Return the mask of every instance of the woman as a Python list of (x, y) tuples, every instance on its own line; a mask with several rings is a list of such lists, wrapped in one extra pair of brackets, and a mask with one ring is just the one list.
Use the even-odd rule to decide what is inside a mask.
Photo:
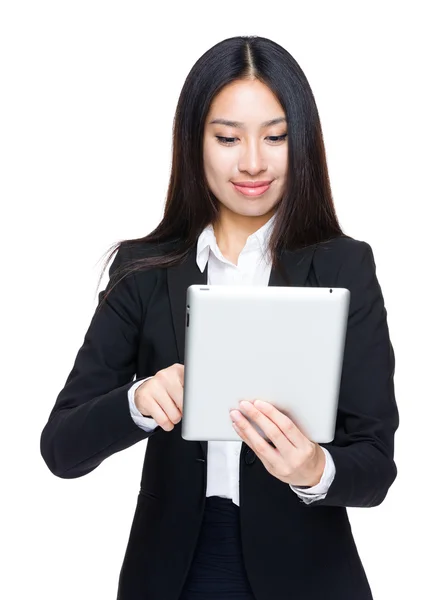
[[(147, 439), (140, 491), (119, 580), (119, 600), (258, 600), (310, 598), (314, 600), (365, 600), (373, 597), (353, 538), (346, 509), (350, 506), (371, 507), (381, 504), (398, 473), (394, 461), (394, 436), (399, 424), (393, 381), (395, 361), (387, 324), (384, 302), (370, 245), (345, 235), (338, 224), (331, 193), (320, 121), (310, 86), (298, 64), (281, 46), (267, 39), (253, 36), (228, 38), (207, 51), (194, 65), (183, 86), (175, 117), (172, 171), (163, 221), (149, 236), (121, 243), (110, 269), (110, 277), (70, 373), (41, 435), (41, 453), (50, 470), (59, 477), (74, 478), (88, 474), (110, 455)], [(331, 444), (316, 444), (306, 438), (290, 420), (269, 404), (240, 406), (275, 442), (267, 445), (239, 411), (232, 411), (241, 442), (192, 442), (181, 439), (186, 290), (190, 284), (238, 284), (348, 287), (351, 293), (335, 438)]]

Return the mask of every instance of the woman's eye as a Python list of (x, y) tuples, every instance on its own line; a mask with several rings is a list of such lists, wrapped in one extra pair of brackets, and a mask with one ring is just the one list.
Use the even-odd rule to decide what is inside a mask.
[[(216, 136), (217, 139), (219, 143), (226, 145), (232, 145), (237, 138), (231, 137)], [(280, 136), (268, 136), (268, 138), (273, 142), (271, 143), (276, 143), (283, 140), (287, 137), (287, 134), (284, 134)]]
[(217, 140), (221, 143), (224, 144), (232, 144), (235, 139), (235, 138), (224, 137), (220, 136), (216, 136)]
[(275, 142), (281, 141), (285, 139), (287, 136), (287, 134), (284, 134), (280, 136), (269, 136), (269, 139), (273, 140)]

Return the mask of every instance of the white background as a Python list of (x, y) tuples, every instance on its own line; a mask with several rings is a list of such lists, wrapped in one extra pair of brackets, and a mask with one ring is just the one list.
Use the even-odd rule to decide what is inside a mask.
[(443, 22), (439, 17), (442, 2), (288, 2), (161, 3), (87, 0), (25, 2), (3, 1), (0, 11), (0, 77), (2, 376), (1, 495), (2, 597), (9, 599), (110, 600), (114, 597), (138, 493), (145, 441), (109, 458), (95, 472), (75, 480), (61, 480), (49, 472), (39, 452), (40, 433), (73, 364), (97, 302), (97, 287), (104, 255), (114, 242), (151, 233), (161, 218), (170, 169), (172, 119), (181, 87), (194, 62), (209, 48), (229, 36), (254, 34), (269, 37), (286, 48), (302, 67), (314, 92), (322, 123), (335, 204), (344, 232), (372, 245), (388, 314), (388, 321), (396, 358), (396, 394), (400, 415), (395, 458), (399, 473), (383, 504), (372, 509), (348, 508), (356, 542), (376, 600), (444, 598), (443, 566), (444, 506), (443, 443), (444, 397), (444, 159)]

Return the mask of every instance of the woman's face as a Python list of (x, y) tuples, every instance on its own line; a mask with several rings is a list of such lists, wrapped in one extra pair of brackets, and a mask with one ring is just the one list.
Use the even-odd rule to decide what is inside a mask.
[[(219, 201), (221, 213), (251, 217), (272, 216), (279, 201), (282, 197), (287, 171), (288, 154), (287, 129), (284, 110), (269, 88), (258, 80), (248, 81), (235, 81), (224, 87), (214, 99), (205, 123), (203, 146), (205, 175), (211, 191)], [(256, 182), (258, 181), (271, 182), (270, 187), (259, 195), (244, 195), (233, 184), (239, 182)], [(233, 122), (233, 124), (212, 123), (216, 118)], [(278, 119), (283, 119), (276, 123), (267, 126), (266, 122)]]

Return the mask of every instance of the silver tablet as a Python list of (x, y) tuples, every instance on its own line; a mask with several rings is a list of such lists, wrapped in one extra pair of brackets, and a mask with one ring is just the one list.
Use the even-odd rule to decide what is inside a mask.
[[(260, 399), (267, 400), (292, 419), (306, 437), (317, 443), (331, 442), (334, 438), (350, 297), (349, 289), (342, 288), (259, 286), (249, 285), (190, 285), (187, 291), (187, 314), (184, 365), (184, 396), (182, 426), (182, 436), (185, 440), (236, 441), (242, 440), (233, 429), (229, 411), (234, 408), (240, 410), (239, 399)], [(252, 422), (257, 431), (267, 440), (266, 435)]]

